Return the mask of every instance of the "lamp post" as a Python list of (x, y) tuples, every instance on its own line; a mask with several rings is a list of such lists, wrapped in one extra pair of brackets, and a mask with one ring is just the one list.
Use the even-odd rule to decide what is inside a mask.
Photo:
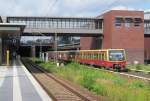
[(54, 40), (55, 38), (54, 45), (55, 43), (54, 48), (56, 54), (55, 55), (55, 62), (57, 62), (57, 49), (58, 51), (57, 46), (57, 33), (55, 33), (55, 37)]
[[(39, 53), (40, 59), (44, 60), (44, 59), (42, 55), (42, 40), (40, 40), (40, 52)], [(43, 35), (41, 36), (46, 36), (44, 35), (43, 34), (39, 32), (38, 34)]]
[(55, 47), (55, 54), (56, 52), (55, 57), (55, 61), (57, 65), (57, 67), (59, 67), (58, 56), (58, 52), (57, 54), (58, 50), (57, 43), (58, 45), (57, 39), (58, 41), (57, 37), (57, 33), (55, 33), (55, 44), (54, 42), (55, 46), (54, 49)]
[(40, 50), (39, 54), (40, 56), (40, 60), (42, 57), (42, 41), (40, 39)]

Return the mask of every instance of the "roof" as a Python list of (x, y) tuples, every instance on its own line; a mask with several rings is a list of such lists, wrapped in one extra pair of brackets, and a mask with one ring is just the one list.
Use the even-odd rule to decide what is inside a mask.
[(84, 51), (88, 52), (92, 52), (91, 51), (95, 52), (100, 51), (98, 52), (102, 51), (113, 50), (125, 50), (123, 49), (99, 49), (97, 50), (76, 50), (64, 51), (47, 51), (50, 52), (86, 52)]
[(44, 18), (42, 19), (47, 18), (61, 19), (95, 19), (95, 20), (100, 18), (92, 17), (68, 17), (54, 16), (7, 16), (7, 20), (9, 18)]
[(22, 31), (23, 31), (26, 25), (27, 24), (21, 23), (23, 24), (19, 23), (0, 23), (0, 27), (20, 27)]

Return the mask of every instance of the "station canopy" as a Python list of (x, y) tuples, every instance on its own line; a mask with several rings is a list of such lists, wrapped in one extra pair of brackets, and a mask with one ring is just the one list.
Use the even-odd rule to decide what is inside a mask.
[(23, 31), (25, 27), (25, 24), (11, 23), (0, 23), (0, 37), (3, 38), (16, 38), (20, 37), (20, 36)]

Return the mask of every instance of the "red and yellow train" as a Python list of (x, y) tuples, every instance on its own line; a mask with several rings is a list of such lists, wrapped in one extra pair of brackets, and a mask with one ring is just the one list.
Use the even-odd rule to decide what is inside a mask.
[(103, 49), (101, 50), (86, 50), (70, 51), (61, 51), (53, 52), (55, 51), (51, 52), (53, 51), (48, 52), (49, 56), (49, 59), (56, 59), (61, 62), (63, 62), (76, 61), (80, 63), (93, 65), (97, 66), (101, 66), (106, 68), (109, 69), (114, 69), (125, 70), (126, 68), (126, 57), (125, 50), (123, 49)]

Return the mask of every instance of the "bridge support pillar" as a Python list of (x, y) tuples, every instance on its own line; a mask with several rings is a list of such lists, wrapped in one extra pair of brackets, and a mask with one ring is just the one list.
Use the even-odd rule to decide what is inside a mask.
[(31, 46), (31, 56), (34, 57), (35, 57), (35, 53), (36, 55), (35, 51), (36, 53), (35, 49), (36, 51), (35, 46)]
[(2, 38), (0, 36), (0, 64), (2, 64)]

